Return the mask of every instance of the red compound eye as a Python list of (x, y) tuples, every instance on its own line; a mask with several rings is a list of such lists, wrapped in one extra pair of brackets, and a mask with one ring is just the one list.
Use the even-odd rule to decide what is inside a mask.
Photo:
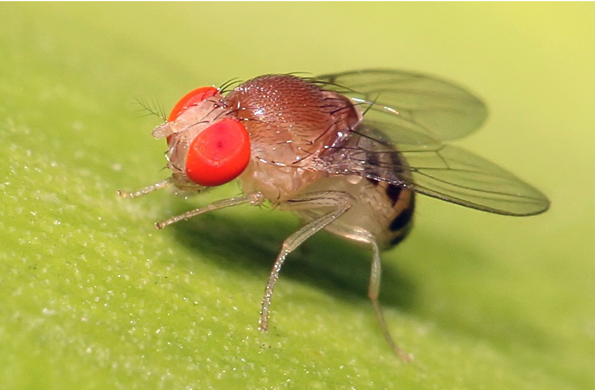
[(248, 164), (250, 157), (250, 141), (248, 133), (244, 126), (237, 120), (228, 118), (220, 121), (210, 126), (198, 134), (191, 143), (186, 158), (186, 173), (189, 179), (198, 184), (205, 186), (216, 186), (224, 184), (234, 179), (242, 173)]
[(197, 104), (210, 97), (218, 93), (218, 89), (214, 87), (202, 87), (192, 91), (188, 93), (183, 97), (179, 100), (170, 113), (168, 118), (168, 122), (174, 121), (187, 109), (192, 106)]

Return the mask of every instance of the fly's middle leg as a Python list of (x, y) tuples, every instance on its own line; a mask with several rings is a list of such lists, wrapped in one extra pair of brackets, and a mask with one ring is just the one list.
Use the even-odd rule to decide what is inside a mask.
[(188, 219), (207, 212), (225, 208), (232, 207), (247, 203), (256, 206), (261, 205), (264, 201), (264, 196), (259, 191), (254, 193), (249, 193), (241, 196), (230, 198), (220, 200), (207, 205), (170, 218), (166, 220), (156, 223), (155, 225), (157, 229), (162, 229), (167, 226), (180, 221)]
[(269, 313), (274, 287), (278, 279), (281, 268), (287, 256), (306, 240), (314, 234), (323, 229), (341, 216), (350, 209), (353, 199), (348, 193), (340, 191), (321, 191), (301, 195), (280, 204), (279, 208), (287, 210), (330, 208), (330, 211), (311, 221), (290, 236), (283, 242), (281, 250), (276, 259), (271, 271), (262, 302), (259, 328), (263, 331), (267, 332)]

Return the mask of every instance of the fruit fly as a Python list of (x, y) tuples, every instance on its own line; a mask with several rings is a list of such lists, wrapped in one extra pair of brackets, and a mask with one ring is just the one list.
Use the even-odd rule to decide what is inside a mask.
[(362, 70), (313, 77), (279, 74), (260, 76), (235, 86), (205, 87), (190, 91), (175, 105), (166, 121), (153, 131), (153, 137), (167, 139), (167, 167), (173, 172), (170, 178), (135, 192), (118, 192), (122, 197), (133, 198), (170, 185), (184, 193), (196, 193), (238, 179), (243, 192), (241, 196), (223, 199), (156, 224), (159, 229), (206, 212), (245, 204), (260, 205), (267, 202), (279, 209), (293, 211), (303, 222), (303, 226), (284, 241), (270, 273), (262, 302), (259, 326), (262, 331), (267, 331), (273, 291), (286, 257), (312, 235), (323, 229), (341, 237), (370, 246), (372, 252), (371, 271), (368, 293), (383, 335), (393, 350), (405, 361), (410, 357), (400, 349), (389, 334), (378, 298), (381, 278), (380, 251), (400, 243), (410, 231), (417, 193), (476, 209), (499, 214), (522, 216), (539, 214), (549, 208), (549, 201), (541, 192), (493, 163), (446, 142), (464, 137), (480, 126), (488, 113), (483, 102), (465, 89), (443, 80), (421, 74), (391, 70)]

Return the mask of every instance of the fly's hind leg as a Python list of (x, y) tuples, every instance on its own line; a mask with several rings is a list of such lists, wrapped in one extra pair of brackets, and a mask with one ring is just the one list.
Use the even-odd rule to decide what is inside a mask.
[(373, 307), (382, 333), (385, 339), (393, 351), (405, 362), (411, 361), (411, 357), (400, 348), (391, 336), (387, 326), (382, 308), (379, 301), (379, 297), (381, 281), (381, 266), (380, 251), (377, 243), (373, 235), (365, 231), (361, 231), (359, 235), (359, 240), (372, 245), (373, 255), (368, 293), (368, 296), (371, 301)]
[(322, 191), (320, 192), (314, 192), (298, 196), (280, 204), (279, 208), (286, 210), (330, 208), (330, 211), (313, 220), (288, 237), (282, 244), (282, 248), (276, 259), (271, 271), (262, 302), (259, 328), (263, 331), (267, 331), (270, 306), (273, 293), (274, 287), (278, 279), (281, 268), (287, 256), (311, 236), (324, 228), (349, 210), (351, 206), (352, 198), (349, 194), (339, 191)]

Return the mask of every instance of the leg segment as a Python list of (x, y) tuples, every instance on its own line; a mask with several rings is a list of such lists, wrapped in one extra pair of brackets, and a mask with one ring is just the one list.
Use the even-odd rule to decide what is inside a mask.
[(380, 326), (383, 336), (393, 351), (405, 362), (411, 361), (411, 357), (398, 346), (390, 334), (384, 316), (382, 308), (379, 302), (379, 297), (381, 278), (381, 263), (378, 245), (372, 237), (370, 243), (372, 246), (373, 256), (368, 294), (370, 299)]
[[(369, 283), (368, 296), (371, 301), (374, 310), (382, 333), (385, 339), (393, 351), (405, 362), (411, 361), (411, 357), (404, 352), (396, 343), (390, 334), (387, 327), (382, 308), (379, 301), (379, 297), (381, 281), (381, 266), (380, 251), (375, 238), (372, 234), (364, 230), (359, 230), (353, 239), (360, 242), (369, 244), (372, 248), (373, 252), (373, 256), (371, 266), (370, 282)], [(355, 232), (350, 233), (355, 234)]]
[(167, 185), (173, 181), (171, 177), (164, 180), (136, 191), (132, 192), (127, 192), (122, 190), (118, 190), (118, 195), (124, 198), (135, 198), (163, 188)]
[(186, 220), (192, 217), (211, 211), (235, 206), (247, 203), (256, 206), (262, 204), (264, 201), (264, 196), (259, 191), (254, 193), (249, 193), (242, 196), (219, 200), (203, 207), (192, 210), (180, 215), (172, 217), (164, 221), (155, 224), (157, 229), (162, 229), (167, 226), (182, 220)]
[(263, 331), (267, 331), (269, 313), (274, 287), (278, 279), (281, 268), (287, 256), (307, 239), (317, 232), (323, 229), (350, 209), (352, 198), (348, 193), (337, 191), (323, 191), (305, 194), (292, 199), (281, 204), (279, 208), (287, 210), (320, 208), (327, 207), (332, 208), (332, 210), (313, 220), (288, 237), (283, 243), (282, 248), (276, 259), (269, 277), (262, 302), (259, 328)]

